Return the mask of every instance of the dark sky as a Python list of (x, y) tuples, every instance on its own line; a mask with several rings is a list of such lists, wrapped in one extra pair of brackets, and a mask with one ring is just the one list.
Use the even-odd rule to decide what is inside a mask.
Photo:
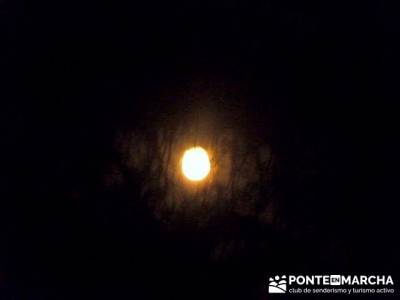
[[(0, 1), (0, 75), (2, 172), (6, 174), (0, 184), (2, 191), (0, 221), (0, 299), (156, 299), (265, 299), (262, 283), (271, 273), (362, 273), (395, 274), (399, 270), (397, 239), (398, 164), (399, 158), (396, 103), (398, 98), (399, 7), (387, 1), (322, 1), (128, 1), (113, 2), (81, 1), (4, 1)], [(259, 225), (257, 218), (233, 219), (234, 243), (244, 244), (229, 260), (211, 261), (207, 252), (216, 239), (208, 230), (193, 232), (183, 227), (168, 232), (135, 192), (143, 182), (139, 175), (119, 190), (107, 191), (102, 182), (105, 168), (119, 159), (114, 142), (121, 130), (147, 130), (149, 119), (162, 119), (165, 114), (174, 115), (176, 120), (184, 117), (185, 110), (195, 109), (199, 101), (183, 95), (211, 95), (202, 105), (213, 109), (233, 123), (226, 111), (236, 111), (242, 121), (238, 126), (248, 126), (261, 133), (274, 131), (273, 146), (281, 159), (282, 177), (279, 186), (284, 196), (279, 205), (283, 213), (285, 229)], [(304, 172), (306, 179), (298, 182), (295, 178)], [(212, 95), (221, 95), (217, 105)], [(259, 250), (258, 243), (268, 246)]]

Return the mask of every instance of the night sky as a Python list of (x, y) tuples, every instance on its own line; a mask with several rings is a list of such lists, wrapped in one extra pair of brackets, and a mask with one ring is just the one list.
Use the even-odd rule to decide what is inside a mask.
[[(0, 299), (269, 299), (266, 289), (268, 276), (279, 274), (383, 274), (395, 276), (399, 270), (398, 223), (399, 151), (396, 103), (399, 99), (400, 7), (386, 1), (322, 1), (198, 1), (38, 1), (2, 0), (0, 4), (0, 114), (2, 171), (0, 205)], [(223, 164), (216, 157), (229, 157), (241, 167), (235, 187), (219, 176), (194, 196), (185, 190), (184, 184), (168, 175), (177, 164), (165, 162), (159, 152), (170, 144), (177, 148), (194, 143), (209, 145), (217, 153), (214, 164)]]

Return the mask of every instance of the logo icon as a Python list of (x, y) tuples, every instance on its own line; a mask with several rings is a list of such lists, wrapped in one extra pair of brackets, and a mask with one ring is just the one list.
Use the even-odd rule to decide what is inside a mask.
[(286, 293), (287, 288), (287, 284), (286, 277), (284, 274), (283, 276), (279, 277), (281, 276), (270, 277), (269, 280), (269, 285), (268, 292), (271, 293)]

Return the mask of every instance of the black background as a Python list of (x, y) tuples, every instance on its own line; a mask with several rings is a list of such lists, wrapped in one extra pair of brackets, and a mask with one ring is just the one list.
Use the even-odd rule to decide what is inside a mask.
[[(72, 1), (1, 1), (1, 137), (2, 161), (1, 168), (5, 175), (0, 184), (5, 196), (1, 196), (0, 293), (4, 299), (188, 299), (264, 299), (269, 295), (261, 287), (271, 274), (395, 274), (398, 269), (397, 259), (398, 143), (397, 119), (399, 34), (398, 7), (386, 1), (322, 1), (232, 1), (122, 1), (118, 2)], [(161, 115), (172, 108), (190, 106), (190, 101), (161, 96), (182, 88), (192, 81), (204, 82), (207, 87), (215, 81), (225, 83), (227, 92), (245, 87), (247, 96), (234, 102), (246, 115), (272, 116), (276, 147), (286, 159), (287, 179), (280, 185), (287, 195), (283, 205), (289, 230), (279, 233), (272, 228), (259, 229), (254, 220), (247, 220), (238, 230), (251, 246), (260, 239), (272, 244), (270, 251), (255, 251), (249, 246), (239, 257), (226, 262), (210, 261), (201, 248), (208, 234), (196, 235), (178, 231), (167, 234), (144, 205), (129, 206), (136, 199), (123, 190), (113, 194), (106, 194), (101, 184), (104, 166), (115, 158), (114, 141), (119, 128), (134, 127), (151, 114)], [(304, 164), (318, 170), (318, 175), (306, 186), (299, 186), (290, 179)], [(231, 105), (228, 95), (223, 101), (225, 108)]]

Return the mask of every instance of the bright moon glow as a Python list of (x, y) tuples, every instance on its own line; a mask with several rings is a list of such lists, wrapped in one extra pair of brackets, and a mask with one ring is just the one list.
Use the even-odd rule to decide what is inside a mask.
[(210, 163), (209, 158), (207, 152), (203, 148), (199, 147), (195, 147), (190, 149), (189, 149), (184, 153), (182, 161), (182, 170), (184, 175), (190, 180), (195, 181), (199, 181), (205, 178), (208, 174), (210, 170)]

